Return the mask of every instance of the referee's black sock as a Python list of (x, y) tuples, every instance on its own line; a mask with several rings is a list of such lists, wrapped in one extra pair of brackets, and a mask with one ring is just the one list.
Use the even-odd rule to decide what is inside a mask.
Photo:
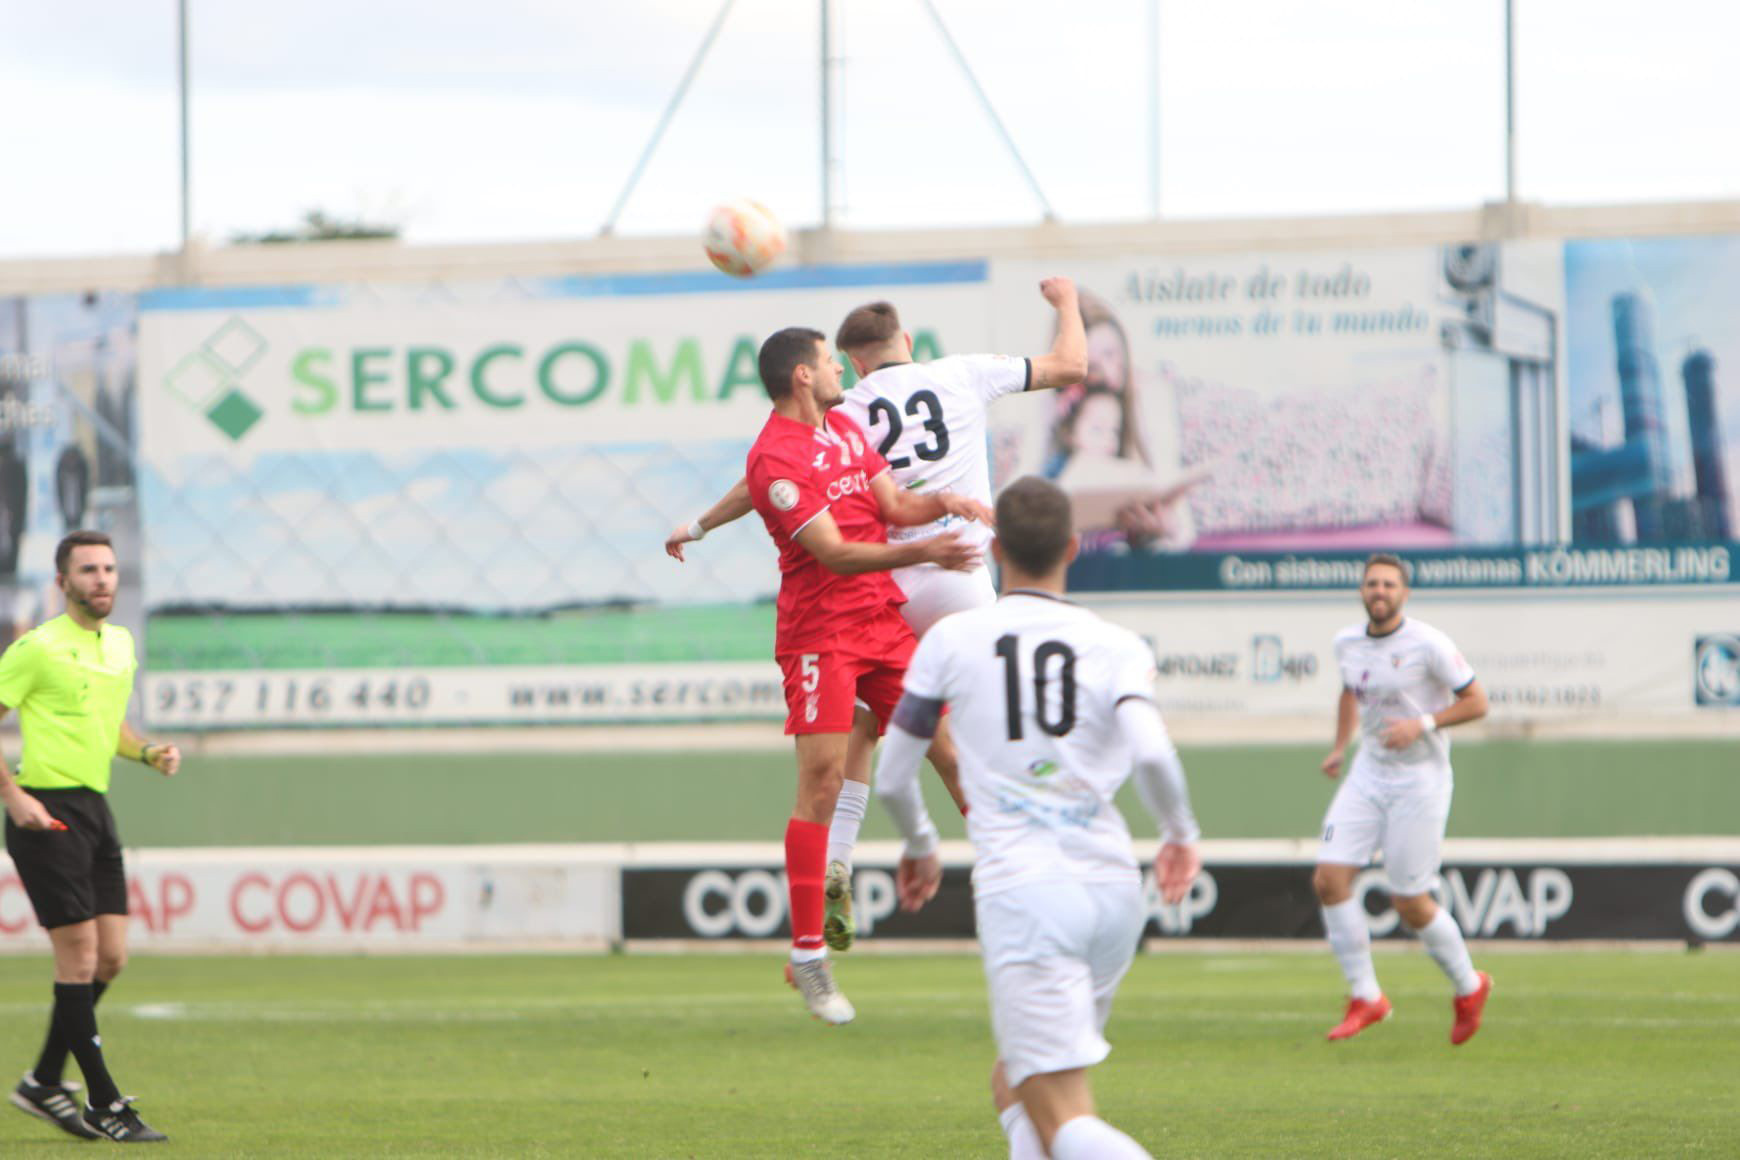
[[(60, 1033), (57, 1018), (51, 1013), (50, 1028), (39, 1059), (32, 1073), (37, 1083), (50, 1086), (57, 1086), (63, 1082), (65, 1065), (68, 1055), (68, 1043)], [(100, 980), (91, 983), (93, 1007), (99, 1002), (109, 984)]]
[(94, 985), (89, 983), (58, 983), (54, 985), (55, 1000), (54, 1027), (78, 1063), (86, 1085), (88, 1102), (93, 1107), (104, 1108), (121, 1097), (108, 1071), (103, 1056), (95, 1014)]

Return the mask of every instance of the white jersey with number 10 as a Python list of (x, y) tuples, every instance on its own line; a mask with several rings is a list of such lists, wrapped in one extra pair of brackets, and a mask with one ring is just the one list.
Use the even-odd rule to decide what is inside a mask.
[(1140, 638), (1060, 596), (1018, 589), (989, 606), (961, 612), (938, 622), (920, 642), (904, 680), (908, 694), (949, 703), (950, 725), (959, 755), (961, 783), (969, 805), (966, 828), (978, 855), (973, 877), (976, 895), (983, 896), (1031, 881), (1136, 882), (1140, 877), (1128, 827), (1112, 799), (1132, 772), (1133, 756), (1118, 726), (1117, 705), (1130, 698), (1152, 699), (1155, 665), (1152, 651)]

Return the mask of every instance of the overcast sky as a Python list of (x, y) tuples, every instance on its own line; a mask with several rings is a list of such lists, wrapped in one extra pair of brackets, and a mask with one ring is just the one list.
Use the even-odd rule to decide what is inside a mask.
[[(596, 233), (719, 5), (719, 0), (300, 0), (192, 0), (194, 231), (213, 240), (290, 224), (310, 207), (397, 221), (415, 242), (574, 238)], [(1503, 196), (1503, 0), (1161, 0), (1162, 212), (1178, 218), (1471, 207)], [(0, 258), (172, 249), (178, 237), (175, 0), (0, 0)], [(1571, 203), (1740, 197), (1739, 89), (1732, 77), (1740, 7), (1722, 0), (1518, 0), (1520, 193), (1530, 200)], [(1133, 220), (1148, 214), (1148, 0), (934, 0), (1062, 220)], [(917, 0), (836, 0), (844, 68), (845, 226), (1001, 224), (1036, 220), (1038, 205)], [(820, 220), (818, 0), (739, 0), (618, 230), (665, 234), (696, 229), (710, 204), (737, 193), (761, 199), (797, 228)]]

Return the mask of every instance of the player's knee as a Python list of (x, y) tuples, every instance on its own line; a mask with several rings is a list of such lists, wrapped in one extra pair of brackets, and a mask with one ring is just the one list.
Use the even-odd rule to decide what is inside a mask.
[(1394, 908), (1401, 919), (1410, 929), (1417, 931), (1428, 925), (1435, 916), (1437, 908), (1434, 899), (1428, 894), (1407, 896), (1396, 896), (1391, 899)]
[(125, 969), (129, 957), (125, 949), (119, 950), (103, 950), (98, 953), (95, 962), (95, 978), (105, 982), (111, 981)]
[(1313, 887), (1320, 904), (1328, 906), (1338, 905), (1351, 897), (1351, 883), (1347, 875), (1338, 868), (1320, 864), (1315, 868), (1313, 876)]

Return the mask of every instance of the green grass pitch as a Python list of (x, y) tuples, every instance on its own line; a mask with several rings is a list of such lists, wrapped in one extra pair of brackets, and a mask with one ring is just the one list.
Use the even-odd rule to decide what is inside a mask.
[[(992, 1050), (979, 962), (974, 956), (847, 956), (839, 972), (860, 1020), (837, 1030), (811, 1022), (781, 981), (773, 953), (738, 956), (367, 958), (138, 958), (99, 1009), (108, 1056), (120, 1082), (180, 1157), (999, 1157), (1007, 1154), (984, 1090)], [(1163, 1157), (1733, 1156), (1739, 1139), (1733, 1085), (1740, 1028), (1740, 960), (1723, 952), (1478, 952), (1497, 982), (1484, 1030), (1464, 1048), (1448, 1047), (1449, 1002), (1443, 979), (1415, 947), (1377, 960), (1397, 1015), (1346, 1045), (1321, 1039), (1339, 1014), (1341, 981), (1328, 954), (1170, 953), (1140, 957), (1120, 993), (1109, 1032), (1115, 1053), (1093, 1076), (1102, 1113)], [(0, 959), (0, 1042), (16, 1073), (29, 1066), (45, 1017), (49, 970), (45, 957)], [(70, 1155), (78, 1146), (47, 1125), (0, 1107), (0, 1152), (9, 1158)]]
[[(184, 846), (671, 841), (778, 841), (792, 804), (796, 768), (790, 747), (762, 752), (609, 752), (209, 758), (190, 750), (182, 774), (168, 782), (129, 763), (117, 763), (111, 794), (124, 839), (132, 846)], [(1732, 742), (1489, 742), (1458, 745), (1451, 837), (1523, 838), (1709, 834), (1725, 832), (1740, 813), (1740, 777), (1735, 777)], [(1185, 749), (1183, 755), (1198, 816), (1208, 838), (1312, 838), (1335, 787), (1318, 772), (1321, 746), (1245, 746)], [(925, 776), (927, 798), (945, 838), (962, 837), (962, 823), (933, 777)], [(1152, 835), (1151, 824), (1127, 786), (1120, 804), (1138, 835)], [(865, 823), (866, 840), (896, 837), (884, 810), (873, 807)]]

